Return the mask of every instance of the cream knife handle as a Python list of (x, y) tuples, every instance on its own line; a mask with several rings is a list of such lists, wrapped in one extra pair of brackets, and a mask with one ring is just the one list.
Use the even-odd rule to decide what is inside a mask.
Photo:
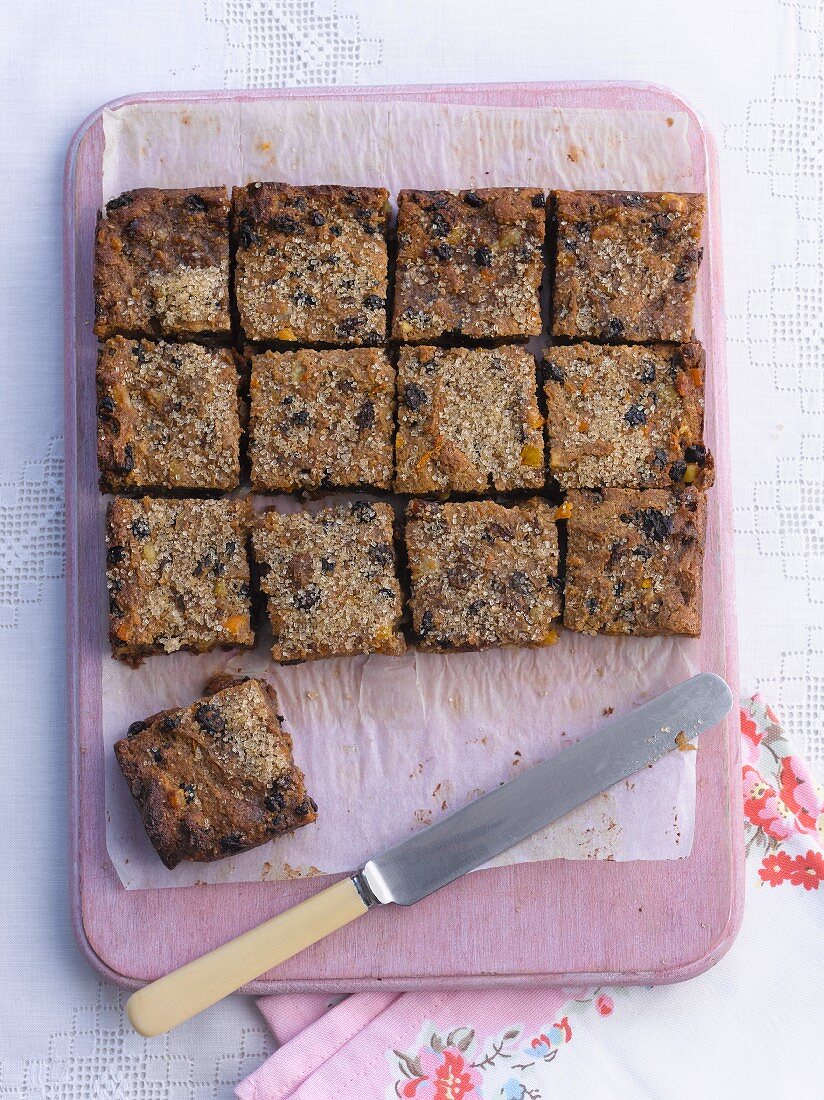
[(285, 961), (362, 915), (368, 908), (352, 878), (346, 878), (242, 935), (135, 992), (127, 1001), (127, 1011), (131, 1024), (143, 1036), (153, 1036), (165, 1032), (186, 1021), (273, 967)]

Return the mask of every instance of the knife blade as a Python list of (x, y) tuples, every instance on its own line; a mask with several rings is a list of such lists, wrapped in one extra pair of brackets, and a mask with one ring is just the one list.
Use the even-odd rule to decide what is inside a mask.
[(701, 673), (620, 718), (607, 722), (596, 732), (457, 811), (370, 860), (359, 873), (362, 884), (377, 902), (410, 905), (486, 862), (677, 747), (674, 738), (682, 732), (688, 741), (723, 718), (732, 707), (732, 696), (726, 683), (717, 675)]
[(155, 1035), (175, 1027), (262, 974), (380, 904), (411, 905), (484, 863), (577, 807), (718, 723), (732, 709), (733, 699), (727, 684), (717, 675), (702, 672), (623, 717), (608, 722), (595, 733), (375, 857), (356, 872), (248, 932), (135, 992), (126, 1004), (130, 1023), (143, 1035)]

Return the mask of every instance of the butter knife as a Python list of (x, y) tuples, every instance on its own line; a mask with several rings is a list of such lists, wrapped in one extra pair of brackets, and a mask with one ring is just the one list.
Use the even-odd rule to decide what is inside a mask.
[(146, 1037), (165, 1032), (194, 1016), (247, 983), (379, 905), (411, 905), (486, 862), (676, 748), (684, 748), (703, 731), (717, 724), (732, 709), (733, 699), (727, 684), (717, 675), (702, 672), (626, 715), (605, 724), (596, 732), (368, 861), (360, 870), (244, 934), (133, 993), (126, 1006), (133, 1028)]

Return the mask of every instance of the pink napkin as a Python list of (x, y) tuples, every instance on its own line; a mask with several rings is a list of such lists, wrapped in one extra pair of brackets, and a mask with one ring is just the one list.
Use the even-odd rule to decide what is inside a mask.
[[(398, 1096), (455, 1100), (478, 1089), (485, 1071), (509, 1064), (520, 1073), (546, 1059), (551, 1060), (572, 1034), (568, 1013), (571, 991), (557, 989), (524, 991), (510, 990), (463, 991), (440, 994), (423, 993), (354, 995), (327, 1011), (324, 997), (268, 997), (258, 1002), (278, 1041), (285, 1044), (236, 1089), (241, 1100), (284, 1100), (288, 1098), (359, 1098), (383, 1094), (379, 1086), (373, 1093), (364, 1091), (364, 1082), (390, 1081), (394, 1071)], [(288, 1039), (297, 1018), (308, 1022), (301, 1032)], [(501, 1019), (526, 1022), (505, 1029), (499, 1035)], [(601, 995), (601, 1011), (611, 1012), (611, 998)], [(408, 1036), (405, 1050), (396, 1049), (400, 1036)], [(478, 1036), (494, 1037), (483, 1049)], [(423, 1026), (427, 1034), (425, 1043), (416, 1039)], [(395, 1071), (387, 1063), (387, 1051), (396, 1062)], [(429, 1029), (425, 1021), (439, 1021)]]
[[(341, 1001), (320, 995), (262, 997), (257, 1003), (280, 1045), (276, 1052), (235, 1090), (241, 1100), (359, 1100), (371, 1097), (413, 1097), (417, 1100), (536, 1100), (553, 1095), (596, 1095), (608, 1085), (610, 1096), (689, 1096), (700, 1080), (717, 1094), (740, 1095), (742, 1058), (758, 1064), (762, 1090), (771, 1072), (785, 1088), (803, 1072), (806, 1040), (815, 1043), (821, 1021), (804, 1003), (820, 1004), (819, 976), (824, 962), (824, 791), (789, 744), (773, 712), (756, 696), (741, 708), (744, 823), (748, 860), (747, 915), (743, 931), (728, 957), (706, 975), (677, 987), (576, 990), (565, 989), (355, 994)], [(783, 1044), (770, 1044), (769, 1064), (763, 1058), (763, 1004), (781, 1004)], [(613, 1011), (623, 1019), (620, 1031), (608, 1026)], [(576, 1036), (578, 1057), (562, 1051)], [(780, 943), (780, 966), (769, 948)], [(722, 1042), (722, 1028), (731, 1027), (728, 1039)]]

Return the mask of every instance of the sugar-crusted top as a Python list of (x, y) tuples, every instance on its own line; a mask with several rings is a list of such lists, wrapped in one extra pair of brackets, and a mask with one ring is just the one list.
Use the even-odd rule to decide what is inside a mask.
[(705, 205), (703, 194), (561, 191), (554, 193), (557, 234), (553, 298), (553, 335), (573, 337), (638, 341), (653, 340), (685, 341), (692, 339), (692, 313), (698, 267), (702, 257), (700, 243)]
[(354, 505), (323, 509), (315, 517), (306, 512), (287, 515), (269, 511), (259, 520), (253, 532), (254, 555), (261, 568), (261, 589), (268, 597), (268, 608), (275, 640), (272, 652), (276, 660), (289, 661), (368, 652), (399, 653), (406, 647), (399, 629), (402, 612), (401, 589), (396, 575), (392, 508), (387, 504), (358, 501)]
[(516, 507), (505, 507), (493, 502), (438, 504), (418, 500), (410, 502), (407, 510), (406, 541), (412, 581), (412, 621), (423, 648), (441, 650), (455, 647), (477, 649), (492, 646), (548, 644), (557, 638), (550, 624), (560, 613), (560, 584), (558, 580), (558, 544), (554, 506), (534, 498)]
[(545, 201), (543, 191), (524, 188), (492, 188), (461, 192), (402, 190), (398, 198), (398, 249), (392, 331), (393, 338), (407, 342), (436, 340), (449, 333), (475, 338), (527, 337), (542, 332), (538, 294), (543, 272), (542, 252), (545, 234)]
[(231, 350), (213, 349), (190, 343), (180, 344), (128, 340), (115, 336), (100, 349), (97, 373), (98, 453), (104, 489), (232, 489), (238, 485), (240, 474), (239, 456), (238, 371)]
[(127, 192), (110, 201), (97, 225), (95, 261), (95, 334), (104, 339), (113, 335), (227, 335), (230, 330), (229, 301), (229, 206), (226, 188), (168, 189), (147, 188)]
[(162, 712), (132, 726), (115, 745), (115, 755), (142, 814), (145, 828), (162, 861), (171, 868), (182, 860), (209, 861), (248, 849), (316, 819), (317, 806), (306, 791), (303, 774), (293, 761), (291, 737), (281, 726), (275, 693), (269, 684), (259, 680), (229, 681), (217, 686), (207, 685), (207, 694), (190, 706)]
[(616, 346), (581, 343), (547, 350), (544, 361), (545, 391), (547, 403), (547, 432), (550, 444), (550, 471), (563, 488), (630, 487), (667, 486), (686, 479), (702, 488), (712, 483), (712, 464), (703, 442), (703, 349), (696, 343), (682, 345)]
[(249, 450), (252, 486), (259, 491), (289, 491), (335, 487), (370, 487), (388, 489), (392, 480), (395, 391), (395, 373), (385, 353), (376, 349), (357, 348), (345, 350), (270, 352), (252, 357)]
[(590, 633), (652, 635), (674, 633), (699, 635), (701, 623), (701, 580), (706, 508), (704, 494), (689, 487), (677, 491), (612, 489), (597, 491), (571, 491), (568, 496), (567, 551), (564, 622), (570, 629)]
[(233, 228), (236, 251), (236, 295), (240, 319), (246, 338), (253, 341), (278, 341), (344, 346), (382, 343), (386, 335), (386, 306), (388, 255), (385, 237), (389, 207), (386, 189), (331, 186), (298, 187), (276, 183), (255, 183), (233, 190)]
[(494, 488), (500, 491), (544, 486), (545, 478), (542, 419), (537, 403), (535, 363), (531, 355), (519, 346), (486, 349), (417, 347), (400, 349), (398, 369), (398, 428), (396, 438), (396, 492), (416, 493), (446, 490), (484, 493)]
[(222, 500), (167, 500), (145, 497), (139, 500), (116, 498), (108, 507), (107, 552), (111, 639), (116, 651), (123, 650), (127, 656), (142, 652), (173, 652), (185, 647), (201, 651), (220, 645), (252, 645), (255, 638), (250, 624), (249, 569), (246, 548), (252, 512), (249, 502)]
[(267, 788), (280, 776), (291, 771), (293, 766), (290, 739), (283, 732), (261, 683), (253, 678), (232, 685), (188, 707), (167, 712), (145, 728), (156, 734), (173, 734), (175, 738), (189, 739), (194, 755), (197, 749), (217, 762), (226, 775), (242, 779), (247, 778)]

